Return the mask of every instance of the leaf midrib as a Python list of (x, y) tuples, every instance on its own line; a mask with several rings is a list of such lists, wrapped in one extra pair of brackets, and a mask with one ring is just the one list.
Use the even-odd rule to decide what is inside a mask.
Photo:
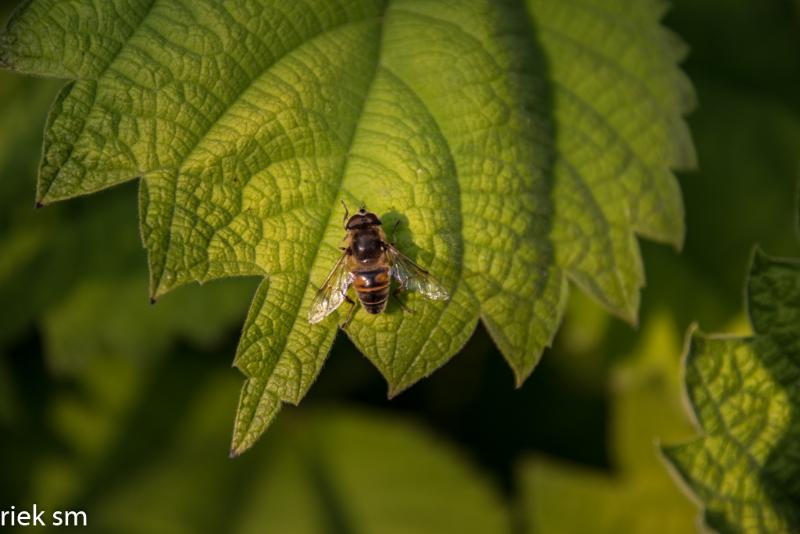
[[(175, 164), (176, 174), (173, 180), (170, 195), (172, 208), (169, 215), (167, 225), (168, 231), (159, 273), (153, 279), (151, 292), (154, 299), (171, 289), (160, 287), (167, 265), (167, 256), (171, 247), (172, 227), (177, 207), (176, 198), (181, 169), (192, 157), (215, 128), (227, 115), (234, 106), (240, 101), (242, 97), (278, 64), (297, 50), (318, 39), (349, 26), (362, 24), (381, 19), (378, 17), (370, 17), (354, 21), (350, 20), (330, 27), (299, 43), (294, 47), (275, 59), (271, 64), (267, 66), (233, 97), (226, 107), (220, 111), (202, 135), (179, 161)], [(360, 118), (363, 106), (355, 123), (356, 125)], [(341, 180), (336, 190), (341, 190)], [(352, 136), (348, 145), (352, 145)], [(348, 161), (345, 156), (344, 161)]]
[[(346, 149), (338, 175), (339, 180), (336, 187), (336, 192), (331, 203), (326, 224), (321, 225), (313, 257), (306, 272), (303, 287), (303, 297), (307, 291), (311, 281), (312, 267), (318, 262), (327, 229), (334, 220), (337, 202), (341, 194), (345, 178), (345, 171), (349, 161), (349, 153), (356, 136), (366, 105), (372, 92), (379, 68), (381, 51), (383, 44), (383, 18), (388, 8), (388, 1), (379, 20), (378, 48), (376, 52), (376, 59), (364, 97), (354, 119), (349, 141), (345, 145)], [(269, 385), (271, 377), (287, 347), (300, 317), (299, 310), (303, 303), (302, 299), (297, 299), (294, 311), (290, 314), (291, 322), (287, 335), (282, 338), (280, 349), (275, 351), (278, 356), (272, 359), (271, 364), (268, 369), (259, 376), (264, 385), (260, 388), (260, 396), (264, 395)], [(303, 381), (301, 375), (296, 381), (293, 402), (299, 402)], [(301, 45), (310, 42), (310, 40), (306, 40)], [(363, 22), (371, 19), (365, 19), (358, 22)], [(302, 366), (298, 367), (302, 374)], [(283, 400), (279, 395), (279, 400)], [(269, 278), (269, 274), (265, 278)]]
[[(416, 100), (429, 117), (436, 130), (436, 134), (440, 137), (447, 150), (447, 160), (454, 172), (453, 181), (458, 192), (457, 198), (458, 206), (455, 212), (459, 215), (457, 223), (460, 241), (458, 248), (459, 256), (456, 261), (457, 269), (456, 282), (451, 291), (450, 298), (446, 300), (440, 310), (439, 315), (423, 344), (400, 375), (394, 382), (395, 386), (390, 393), (390, 397), (404, 389), (403, 380), (420, 358), (428, 344), (433, 338), (433, 333), (452, 302), (463, 280), (464, 264), (463, 258), (464, 254), (464, 240), (462, 219), (461, 189), (458, 177), (458, 170), (450, 143), (441, 128), (436, 118), (422, 98), (401, 78), (387, 67), (382, 66), (383, 71), (390, 75), (395, 81), (403, 86)], [(393, 357), (397, 351), (393, 351)], [(474, 292), (470, 291), (474, 297)]]

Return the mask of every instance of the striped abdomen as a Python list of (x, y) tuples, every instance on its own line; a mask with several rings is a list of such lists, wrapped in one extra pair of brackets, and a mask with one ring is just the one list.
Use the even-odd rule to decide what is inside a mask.
[(390, 273), (388, 267), (380, 267), (362, 271), (354, 271), (355, 278), (353, 282), (354, 287), (359, 299), (368, 313), (375, 314), (381, 313), (385, 308), (389, 296), (390, 286)]

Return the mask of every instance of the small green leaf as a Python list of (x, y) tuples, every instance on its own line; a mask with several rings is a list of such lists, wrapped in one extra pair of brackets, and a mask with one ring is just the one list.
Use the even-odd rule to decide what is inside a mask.
[(398, 246), (436, 276), (451, 293), (450, 301), (434, 303), (409, 294), (410, 315), (394, 303), (379, 317), (358, 313), (346, 333), (387, 379), (391, 397), (436, 370), (463, 346), (481, 319), (522, 384), (559, 327), (569, 277), (618, 315), (635, 322), (643, 276), (635, 234), (680, 244), (683, 232), (680, 194), (670, 169), (693, 163), (692, 149), (681, 116), (691, 101), (689, 86), (676, 67), (681, 50), (659, 24), (662, 3), (594, 0), (576, 4), (557, 1), (467, 0), (253, 1), (33, 0), (19, 9), (0, 38), (0, 63), (18, 71), (70, 78), (50, 113), (38, 186), (41, 204), (94, 192), (140, 176), (140, 227), (149, 256), (151, 297), (192, 282), (249, 274), (261, 277), (234, 363), (247, 376), (235, 425), (233, 454), (248, 449), (273, 419), (283, 402), (298, 403), (317, 376), (333, 342), (341, 315), (311, 326), (306, 319), (310, 300), (337, 258), (343, 233), (340, 199), (354, 206), (363, 201), (390, 226), (399, 221)]
[(683, 445), (663, 447), (665, 455), (691, 490), (704, 503), (704, 522), (721, 533), (791, 533), (800, 530), (800, 357), (800, 262), (769, 257), (760, 251), (755, 252), (748, 285), (748, 309), (754, 334), (746, 338), (718, 337), (693, 333), (685, 362), (686, 393), (702, 437)]

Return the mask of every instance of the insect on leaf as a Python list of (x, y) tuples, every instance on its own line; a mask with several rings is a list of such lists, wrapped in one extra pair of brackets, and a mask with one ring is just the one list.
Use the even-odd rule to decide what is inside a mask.
[(451, 298), (432, 302), (410, 291), (405, 314), (395, 302), (377, 317), (358, 312), (346, 333), (383, 374), (393, 396), (436, 370), (463, 346), (481, 319), (522, 384), (559, 327), (569, 278), (618, 315), (635, 322), (642, 272), (635, 234), (680, 244), (683, 232), (680, 193), (670, 169), (692, 164), (692, 149), (681, 115), (691, 102), (691, 90), (676, 66), (682, 50), (659, 23), (663, 8), (660, 1), (456, 0), (226, 0), (33, 0), (22, 5), (0, 37), (0, 63), (13, 70), (68, 79), (51, 112), (46, 130), (37, 201), (45, 205), (140, 177), (140, 218), (154, 300), (184, 284), (232, 276), (261, 276), (234, 362), (247, 377), (236, 418), (232, 453), (237, 454), (251, 446), (285, 402), (298, 403), (317, 376), (333, 342), (343, 311), (314, 325), (307, 320), (313, 298), (338, 258), (342, 234), (340, 200), (356, 206), (362, 201), (389, 226), (400, 220), (396, 246), (441, 283)]

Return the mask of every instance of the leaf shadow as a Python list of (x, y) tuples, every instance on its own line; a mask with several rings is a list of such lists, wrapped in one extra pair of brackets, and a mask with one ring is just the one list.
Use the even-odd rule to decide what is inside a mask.
[[(399, 251), (416, 262), (421, 249), (414, 243), (413, 234), (407, 216), (394, 209), (380, 216), (387, 241), (396, 247)], [(398, 297), (404, 300), (405, 296), (396, 296), (393, 292), (390, 295), (384, 314), (406, 313), (398, 301)], [(397, 281), (392, 279), (392, 292), (397, 286)]]

